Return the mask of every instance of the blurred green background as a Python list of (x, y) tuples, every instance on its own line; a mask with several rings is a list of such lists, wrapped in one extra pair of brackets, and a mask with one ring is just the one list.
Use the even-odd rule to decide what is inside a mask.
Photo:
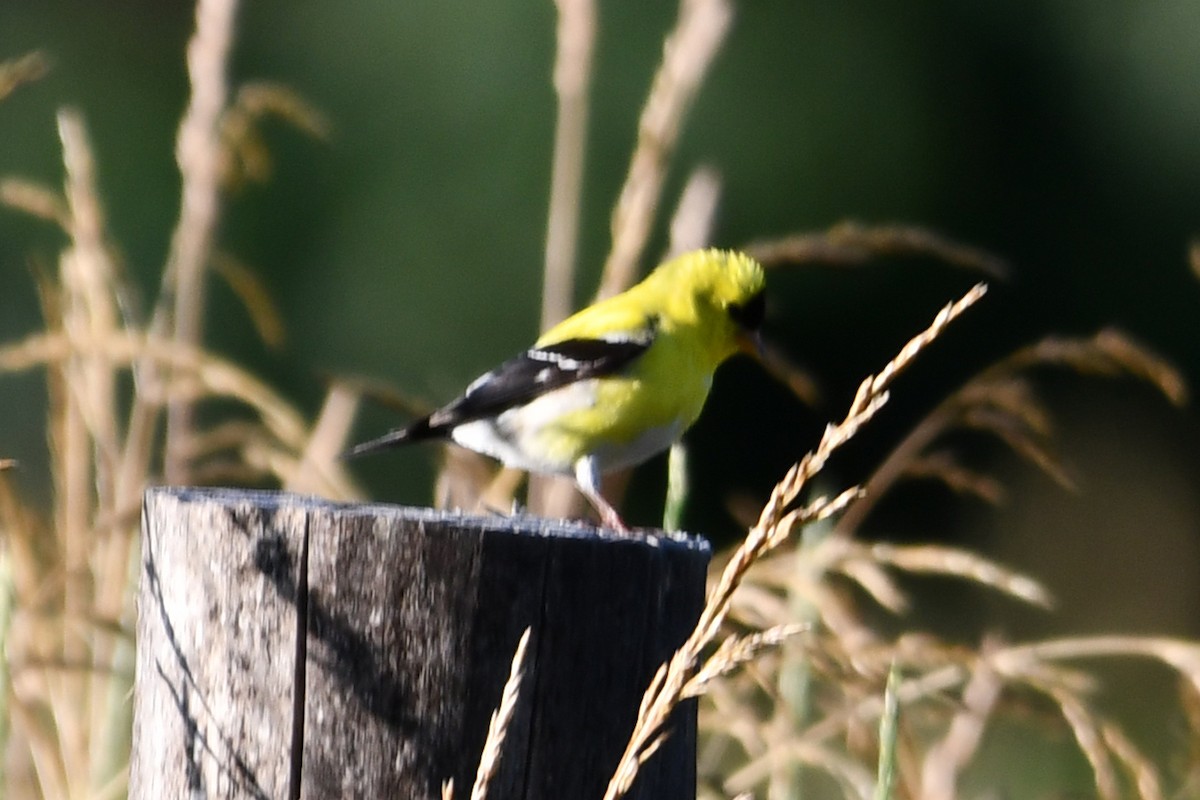
[[(1200, 234), (1200, 5), (1190, 0), (1107, 4), (1022, 0), (999, 3), (806, 3), (760, 0), (738, 4), (734, 26), (688, 121), (665, 195), (670, 208), (692, 167), (711, 164), (724, 181), (714, 243), (735, 247), (754, 239), (826, 228), (843, 219), (919, 225), (1003, 256), (1013, 272), (896, 386), (892, 408), (833, 465), (841, 480), (858, 481), (941, 396), (1001, 355), (1048, 334), (1085, 334), (1115, 324), (1155, 348), (1200, 384), (1200, 283), (1189, 267), (1188, 244)], [(284, 315), (289, 334), (281, 353), (263, 347), (230, 290), (214, 279), (207, 319), (210, 343), (316, 413), (328, 372), (373, 375), (433, 401), (445, 401), (478, 373), (526, 346), (536, 334), (554, 112), (551, 82), (555, 16), (551, 2), (330, 2), (258, 0), (241, 9), (232, 79), (281, 81), (319, 108), (333, 125), (328, 141), (315, 141), (281, 123), (266, 126), (275, 169), (270, 183), (236, 193), (225, 208), (220, 247), (260, 271)], [(1007, 479), (1010, 499), (996, 511), (929, 485), (900, 490), (868, 524), (879, 537), (948, 539), (992, 553), (1041, 577), (1061, 598), (1060, 614), (1019, 619), (1021, 632), (1116, 630), (1189, 634), (1200, 632), (1200, 440), (1195, 409), (1174, 409), (1145, 385), (1057, 375), (1044, 383), (1079, 490), (1069, 494), (998, 448), (968, 451)], [(156, 0), (4, 0), (0, 5), (0, 59), (42, 48), (53, 61), (51, 74), (0, 104), (0, 174), (62, 182), (54, 110), (65, 103), (83, 110), (92, 135), (110, 227), (132, 278), (149, 293), (157, 283), (179, 201), (173, 137), (187, 98), (183, 53), (192, 25), (191, 3)], [(978, 277), (924, 258), (893, 258), (855, 269), (808, 267), (774, 273), (768, 333), (821, 381), (824, 403), (807, 409), (748, 362), (728, 365), (691, 440), (696, 492), (686, 523), (725, 542), (738, 531), (724, 504), (733, 492), (760, 502), (788, 465), (814, 444), (825, 421), (841, 415), (857, 384)], [(623, 0), (601, 4), (581, 241), (579, 302), (590, 296), (607, 248), (609, 212), (623, 179), (642, 102), (676, 7)], [(40, 325), (31, 264), (53, 265), (62, 237), (48, 225), (0, 211), (0, 341), (15, 341)], [(0, 378), (0, 453), (25, 464), (19, 480), (30, 493), (44, 492), (44, 393), (40, 374)], [(415, 450), (354, 465), (376, 498), (418, 504), (429, 502), (433, 452)], [(665, 469), (658, 460), (639, 470), (629, 520), (652, 525)], [(357, 433), (370, 436), (401, 421), (380, 409), (365, 409)], [(662, 252), (665, 226), (659, 222), (649, 253)]]

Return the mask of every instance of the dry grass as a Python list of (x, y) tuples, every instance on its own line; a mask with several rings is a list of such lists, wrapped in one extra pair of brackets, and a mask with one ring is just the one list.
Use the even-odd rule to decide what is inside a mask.
[[(1040, 607), (1051, 608), (1052, 596), (1037, 581), (969, 551), (935, 545), (905, 546), (860, 543), (853, 538), (881, 498), (905, 480), (935, 480), (990, 502), (1000, 502), (1006, 489), (994, 478), (967, 467), (954, 453), (938, 446), (949, 432), (966, 429), (990, 434), (1067, 486), (1070, 477), (1054, 450), (1051, 414), (1037, 397), (1031, 371), (1049, 366), (1102, 377), (1131, 377), (1149, 382), (1175, 404), (1186, 403), (1187, 391), (1178, 374), (1156, 355), (1115, 330), (1080, 339), (1048, 339), (1019, 351), (980, 373), (918, 423), (862, 486), (802, 504), (800, 498), (830, 456), (886, 403), (886, 388), (896, 374), (981, 292), (977, 290), (946, 310), (880, 373), (864, 382), (849, 412), (781, 481), (741, 546), (725, 562), (694, 632), (648, 686), (635, 728), (605, 796), (619, 798), (630, 789), (640, 764), (654, 756), (672, 712), (686, 697), (702, 695), (701, 722), (705, 737), (701, 765), (705, 797), (800, 797), (807, 770), (823, 772), (849, 797), (956, 797), (961, 773), (973, 761), (996, 714), (1035, 695), (1049, 699), (1092, 768), (1099, 797), (1163, 797), (1159, 768), (1090, 700), (1096, 684), (1089, 674), (1062, 662), (1083, 658), (1140, 656), (1166, 663), (1184, 677), (1185, 697), (1196, 697), (1196, 644), (1134, 637), (1081, 638), (1012, 645), (984, 636), (975, 648), (943, 642), (914, 630), (890, 639), (872, 629), (845, 589), (847, 583), (892, 614), (905, 614), (911, 603), (893, 573), (948, 575)], [(927, 230), (899, 225), (876, 227), (846, 222), (826, 232), (753, 243), (745, 249), (765, 263), (859, 265), (882, 256), (919, 254), (996, 277), (1006, 276), (1008, 266), (990, 254)], [(661, 179), (681, 117), (662, 118), (661, 138), (646, 121), (667, 106), (652, 93), (643, 112), (638, 148), (613, 215), (614, 239), (599, 294), (608, 295), (630, 283), (660, 201)], [(675, 64), (697, 65), (674, 107), (682, 113), (728, 23), (727, 11), (713, 6), (708, 35), (691, 39), (672, 31), (655, 85), (670, 84)], [(704, 244), (719, 191), (719, 178), (707, 171), (697, 190), (690, 184), (671, 230), (673, 243)], [(807, 402), (816, 398), (815, 381), (770, 349), (764, 365)], [(668, 517), (675, 516), (686, 490), (673, 471)], [(681, 2), (680, 29), (702, 4)]]
[[(525, 672), (525, 659), (532, 632), (532, 628), (526, 628), (518, 643), (512, 659), (509, 676), (503, 688), (500, 703), (492, 715), (480, 758), (476, 776), (469, 800), (486, 800), (490, 786), (498, 768), (508, 727), (512, 720)], [(448, 780), (443, 784), (442, 795), (444, 800), (453, 800), (453, 780)]]
[(573, 303), (578, 231), (586, 154), (586, 135), (593, 50), (596, 33), (596, 12), (594, 0), (555, 0), (558, 12), (557, 49), (553, 79), (558, 100), (545, 250), (541, 329), (546, 330), (569, 315)]
[(491, 718), (470, 800), (485, 800), (490, 783), (496, 773), (508, 725), (512, 720), (519, 694), (520, 686), (524, 676), (524, 662), (532, 631), (527, 627), (519, 641), (513, 657), (509, 676), (502, 691), (501, 701)]
[(49, 61), (43, 53), (35, 51), (23, 56), (0, 64), (0, 101), (4, 100), (21, 86), (39, 80), (49, 71)]
[[(1188, 753), (1178, 784), (1097, 701), (1098, 681), (1079, 661), (1142, 657), (1175, 670), (1192, 742), (1200, 741), (1200, 644), (1164, 638), (1103, 635), (1011, 644), (982, 632), (974, 645), (947, 642), (911, 627), (886, 635), (873, 626), (880, 612), (904, 616), (912, 603), (898, 575), (943, 575), (1041, 607), (1052, 606), (1051, 593), (1036, 580), (974, 553), (944, 546), (869, 544), (855, 538), (879, 500), (905, 480), (935, 480), (994, 503), (1005, 495), (999, 480), (969, 468), (939, 444), (953, 430), (985, 431), (1063, 483), (1070, 478), (1053, 447), (1051, 414), (1036, 394), (1030, 371), (1047, 367), (1148, 381), (1173, 402), (1185, 402), (1186, 387), (1169, 364), (1114, 330), (1083, 339), (1047, 339), (990, 366), (929, 412), (863, 484), (827, 496), (806, 498), (829, 458), (878, 413), (896, 376), (983, 293), (979, 286), (943, 311), (877, 375), (865, 380), (848, 412), (778, 484), (739, 548), (723, 559), (696, 629), (651, 683), (605, 797), (621, 797), (670, 731), (665, 722), (683, 700), (700, 696), (702, 797), (797, 797), (818, 774), (845, 797), (952, 798), (997, 720), (1019, 722), (1048, 707), (1029, 728), (1037, 736), (1054, 724), (1076, 742), (1101, 798), (1190, 796), (1200, 784), (1200, 751)], [(283, 326), (252, 271), (217, 250), (214, 237), (224, 192), (269, 175), (271, 161), (255, 126), (264, 115), (281, 116), (318, 135), (330, 126), (290, 91), (264, 83), (229, 87), (224, 69), (233, 37), (234, 0), (200, 0), (188, 61), (193, 94), (180, 128), (181, 211), (158, 293), (143, 307), (113, 255), (84, 119), (67, 109), (58, 116), (66, 178), (61, 191), (25, 178), (0, 181), (0, 202), (62, 228), (68, 239), (54, 273), (40, 277), (45, 329), (0, 347), (0, 376), (36, 368), (46, 373), (53, 508), (45, 512), (24, 501), (12, 480), (17, 464), (0, 452), (0, 680), (4, 688), (0, 732), (7, 757), (0, 792), (9, 797), (118, 797), (124, 794), (128, 756), (137, 517), (143, 487), (156, 481), (268, 483), (343, 499), (358, 494), (336, 460), (364, 385), (334, 380), (320, 417), (311, 423), (255, 376), (203, 348), (203, 287), (211, 271), (235, 287), (268, 343), (281, 341)], [(632, 282), (662, 200), (663, 181), (682, 122), (731, 21), (725, 0), (684, 0), (640, 121), (638, 143), (613, 219), (613, 244), (598, 293), (609, 295)], [(596, 8), (587, 0), (561, 0), (556, 84), (561, 99), (546, 261), (546, 322), (565, 313), (572, 278)], [(747, 248), (765, 262), (859, 264), (881, 255), (920, 253), (997, 276), (1006, 268), (992, 256), (920, 228), (848, 224)], [(487, 469), (474, 457), (455, 450), (440, 477), (439, 495), (466, 506), (489, 488), (493, 504), (511, 498), (520, 477)], [(671, 228), (672, 250), (706, 244), (720, 189), (719, 175), (702, 169), (688, 185)], [(493, 723), (472, 796), (484, 797), (521, 681), (522, 644)], [(45, 72), (47, 60), (37, 53), (0, 66), (0, 98)], [(815, 397), (815, 382), (775, 351), (766, 364), (804, 399)], [(206, 429), (197, 428), (194, 407), (219, 399), (239, 409)], [(685, 501), (684, 466), (677, 466), (671, 507)], [(129, 311), (140, 306), (153, 312), (144, 321)]]
[(746, 245), (744, 250), (767, 266), (820, 263), (837, 266), (858, 266), (884, 256), (920, 255), (935, 258), (946, 264), (980, 272), (1000, 280), (1008, 275), (1009, 268), (1001, 259), (983, 250), (951, 240), (936, 232), (905, 225), (868, 226), (854, 221), (845, 221), (824, 232), (799, 234), (779, 239), (754, 241)]
[[(232, 34), (233, 2), (203, 0), (197, 7), (198, 30), (188, 50), (193, 97), (180, 131), (178, 156), (183, 177), (181, 215), (150, 320), (138, 320), (132, 309), (145, 307), (125, 277), (108, 234), (89, 136), (82, 115), (68, 108), (57, 115), (65, 175), (61, 191), (25, 178), (0, 180), (0, 203), (62, 228), (68, 240), (54, 273), (39, 277), (45, 329), (0, 347), (0, 376), (37, 368), (46, 374), (53, 509), (45, 512), (26, 503), (15, 485), (12, 459), (0, 459), (0, 639), (3, 643), (3, 773), (0, 794), (12, 798), (122, 797), (127, 781), (133, 666), (133, 601), (138, 559), (138, 516), (144, 487), (163, 480), (165, 469), (180, 483), (231, 482), (282, 485), (349, 499), (358, 493), (333, 457), (344, 440), (354, 400), (335, 385), (319, 423), (313, 427), (291, 405), (254, 376), (202, 348), (200, 320), (222, 192), (236, 176), (229, 164), (240, 164), (243, 173), (262, 169), (252, 156), (254, 115), (310, 116), (293, 95), (258, 84), (242, 89), (234, 106), (226, 107), (224, 67)], [(242, 295), (265, 336), (280, 336), (279, 325), (249, 269), (227, 264), (221, 271)], [(45, 72), (47, 59), (37, 53), (0, 66), (0, 97)], [(196, 429), (190, 409), (216, 400), (233, 401), (241, 410), (209, 428)], [(177, 412), (167, 444), (160, 434), (169, 406)]]
[[(1051, 596), (1037, 581), (967, 551), (933, 545), (903, 546), (859, 543), (852, 538), (880, 498), (904, 478), (934, 479), (994, 501), (1003, 489), (991, 478), (971, 472), (946, 455), (932, 459), (938, 439), (954, 429), (968, 428), (992, 433), (1035, 464), (1060, 478), (1066, 473), (1050, 447), (1050, 414), (1037, 399), (1027, 372), (1048, 365), (1094, 375), (1135, 377), (1153, 384), (1172, 402), (1183, 403), (1188, 395), (1177, 373), (1149, 351), (1114, 331), (1105, 331), (1090, 339), (1050, 339), (1021, 350), (974, 377), (921, 421), (855, 494), (834, 524), (798, 537), (791, 546), (763, 554), (744, 567), (743, 546), (724, 568), (741, 574), (741, 590), (728, 601), (728, 616), (737, 637), (806, 623), (807, 633), (756, 660), (752, 667), (708, 684), (700, 721), (706, 736), (701, 765), (708, 798), (755, 789), (770, 797), (793, 797), (814, 773), (824, 773), (849, 797), (872, 797), (869, 765), (880, 753), (880, 741), (869, 736), (870, 721), (881, 717), (883, 678), (892, 664), (903, 674), (895, 693), (901, 708), (894, 797), (956, 798), (960, 775), (977, 754), (988, 724), (1039, 697), (1053, 705), (1092, 769), (1096, 791), (1101, 798), (1163, 798), (1163, 771), (1095, 701), (1096, 680), (1066, 662), (1084, 659), (1142, 657), (1176, 670), (1193, 694), (1200, 674), (1200, 644), (1165, 638), (1126, 636), (1083, 637), (1010, 645), (984, 637), (976, 648), (952, 644), (912, 629), (890, 639), (873, 628), (845, 584), (858, 588), (860, 596), (897, 615), (906, 613), (910, 601), (891, 573), (948, 575), (1037, 606), (1051, 607)], [(725, 577), (711, 590), (710, 605), (727, 592)]]
[(657, 750), (671, 714), (684, 698), (702, 694), (716, 677), (727, 674), (745, 660), (730, 657), (755, 642), (751, 650), (761, 649), (761, 640), (730, 639), (707, 660), (702, 656), (720, 634), (735, 595), (751, 567), (787, 540), (794, 529), (837, 515), (861, 493), (858, 487), (850, 488), (831, 498), (819, 497), (804, 505), (797, 505), (801, 495), (837, 449), (846, 442), (887, 403), (889, 385), (948, 324), (984, 295), (984, 289), (980, 284), (957, 302), (945, 307), (926, 330), (909, 341), (879, 373), (864, 379), (843, 421), (827, 427), (817, 447), (794, 465), (776, 486), (754, 527), (729, 559), (711, 591), (693, 633), (658, 672), (645, 694), (633, 733), (606, 792), (604, 800), (615, 800), (629, 792), (641, 764)]
[(597, 297), (610, 297), (633, 284), (660, 202), (667, 169), (685, 117), (729, 28), (734, 10), (726, 0), (681, 0), (676, 25), (664, 40), (664, 54), (639, 120), (637, 145), (633, 154), (626, 179), (612, 214), (612, 246), (603, 270)]

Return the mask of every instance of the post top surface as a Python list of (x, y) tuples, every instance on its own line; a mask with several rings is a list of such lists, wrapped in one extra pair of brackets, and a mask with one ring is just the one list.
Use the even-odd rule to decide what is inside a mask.
[(145, 501), (157, 496), (171, 497), (181, 502), (215, 503), (221, 505), (247, 504), (265, 510), (279, 510), (285, 508), (320, 511), (340, 516), (360, 516), (383, 517), (444, 525), (451, 524), (480, 531), (528, 536), (591, 540), (599, 539), (656, 547), (689, 550), (708, 558), (711, 554), (711, 545), (705, 537), (681, 532), (668, 532), (656, 529), (635, 529), (632, 536), (623, 536), (617, 532), (582, 520), (549, 519), (521, 512), (510, 516), (495, 514), (481, 514), (372, 502), (357, 503), (333, 501), (315, 496), (281, 491), (219, 487), (153, 486), (145, 491)]

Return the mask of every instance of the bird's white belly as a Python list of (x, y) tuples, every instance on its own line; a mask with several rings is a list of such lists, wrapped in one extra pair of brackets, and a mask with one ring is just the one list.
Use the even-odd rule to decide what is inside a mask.
[(597, 447), (594, 453), (599, 471), (605, 473), (615, 470), (636, 465), (669, 448), (681, 435), (682, 424), (678, 420), (672, 424), (649, 428), (632, 441), (619, 444), (608, 444)]
[(485, 419), (459, 425), (450, 434), (459, 445), (494, 458), (511, 467), (544, 474), (573, 475), (576, 461), (587, 454), (593, 456), (601, 473), (637, 464), (669, 447), (682, 434), (682, 420), (646, 429), (629, 442), (606, 441), (602, 431), (596, 431), (596, 441), (588, 442), (581, 452), (578, 446), (568, 446), (560, 450), (556, 448), (556, 433), (547, 431), (549, 421), (557, 420), (573, 412), (592, 408), (596, 398), (596, 381), (585, 380), (555, 390), (539, 397), (527, 404), (507, 410), (494, 419)]
[(539, 473), (573, 475), (574, 457), (558, 457), (538, 442), (546, 423), (571, 412), (590, 408), (595, 402), (595, 381), (580, 381), (541, 395), (525, 405), (512, 408), (491, 419), (483, 419), (457, 426), (451, 432), (452, 439), (462, 446), (497, 459), (507, 466)]

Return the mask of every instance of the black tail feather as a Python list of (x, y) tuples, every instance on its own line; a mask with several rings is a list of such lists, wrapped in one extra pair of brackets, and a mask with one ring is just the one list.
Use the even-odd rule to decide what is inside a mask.
[(446, 434), (446, 428), (431, 426), (428, 416), (404, 428), (394, 429), (379, 437), (358, 444), (350, 448), (341, 454), (340, 458), (346, 460), (398, 447), (412, 442), (441, 437)]

